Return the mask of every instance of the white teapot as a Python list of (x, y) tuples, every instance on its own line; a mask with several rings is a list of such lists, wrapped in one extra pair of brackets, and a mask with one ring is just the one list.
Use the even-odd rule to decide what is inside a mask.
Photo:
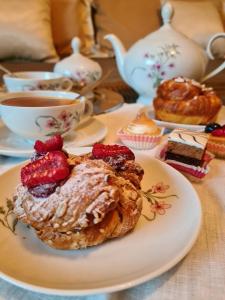
[(127, 52), (119, 39), (113, 34), (106, 35), (104, 38), (111, 42), (115, 53), (117, 66), (120, 74), (123, 80), (136, 91), (139, 95), (137, 102), (144, 104), (150, 104), (155, 94), (156, 88), (162, 80), (168, 79), (177, 76), (184, 76), (202, 82), (222, 71), (225, 67), (225, 61), (215, 70), (206, 76), (204, 76), (208, 61), (208, 57), (212, 59), (214, 58), (211, 51), (211, 47), (214, 40), (220, 37), (225, 37), (225, 33), (219, 33), (213, 36), (209, 41), (206, 52), (196, 43), (174, 29), (170, 24), (173, 11), (172, 5), (168, 2), (162, 7), (162, 16), (164, 25), (158, 30), (150, 34), (144, 38), (136, 42)]
[(54, 67), (54, 72), (58, 73), (66, 77), (70, 78), (73, 82), (74, 88), (78, 91), (84, 87), (88, 85), (93, 83), (101, 78), (102, 74), (102, 70), (100, 65), (96, 62), (85, 56), (80, 53), (80, 39), (77, 37), (73, 37), (71, 44), (73, 51), (72, 55), (69, 56), (56, 63)]

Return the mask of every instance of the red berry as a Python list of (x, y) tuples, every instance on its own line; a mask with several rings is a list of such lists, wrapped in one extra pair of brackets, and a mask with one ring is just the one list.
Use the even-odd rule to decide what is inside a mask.
[(225, 126), (223, 126), (223, 127), (215, 129), (215, 130), (210, 133), (214, 136), (221, 137), (225, 137)]
[(103, 159), (112, 157), (116, 157), (121, 156), (127, 159), (128, 160), (134, 160), (135, 158), (134, 154), (129, 148), (125, 146), (115, 145), (110, 145), (96, 144), (93, 146), (92, 153), (93, 157), (97, 159)]
[(49, 184), (45, 184), (36, 186), (28, 189), (30, 194), (32, 194), (34, 197), (43, 198), (47, 197), (55, 191), (58, 185), (55, 183), (51, 183)]
[(39, 140), (38, 139), (35, 143), (34, 148), (36, 151), (36, 152), (40, 154), (47, 153), (47, 148), (44, 142), (43, 142)]
[(63, 140), (61, 136), (62, 135), (56, 135), (54, 136), (45, 142), (46, 146), (47, 146), (47, 150), (49, 151), (62, 150), (63, 144)]
[(40, 185), (52, 183), (57, 183), (63, 180), (69, 176), (70, 172), (70, 167), (67, 161), (67, 157), (63, 152), (59, 151), (53, 151), (48, 153), (43, 157), (32, 162), (28, 164), (21, 169), (21, 180), (23, 185), (31, 188)]
[(34, 148), (36, 151), (36, 152), (41, 154), (46, 153), (51, 151), (62, 150), (63, 144), (63, 140), (61, 136), (60, 135), (56, 135), (47, 140), (48, 141), (43, 142), (39, 140), (36, 141), (34, 147)]

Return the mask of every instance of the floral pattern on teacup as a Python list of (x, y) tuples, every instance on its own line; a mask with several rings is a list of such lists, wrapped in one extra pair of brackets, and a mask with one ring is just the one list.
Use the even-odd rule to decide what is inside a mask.
[(62, 110), (58, 116), (44, 115), (38, 116), (35, 121), (35, 124), (39, 127), (40, 131), (44, 130), (48, 132), (45, 136), (51, 136), (57, 134), (61, 134), (61, 135), (71, 130), (74, 123), (74, 121), (78, 123), (80, 119), (80, 113), (76, 111), (76, 112), (73, 113), (69, 111), (64, 110), (63, 112)]
[(64, 88), (63, 84), (62, 84), (58, 82), (54, 82), (50, 83), (41, 82), (36, 84), (24, 85), (23, 87), (23, 91), (27, 91), (42, 90), (60, 90), (64, 89)]
[(62, 89), (62, 84), (58, 82), (50, 83), (40, 82), (38, 85), (38, 89), (43, 90), (58, 90)]

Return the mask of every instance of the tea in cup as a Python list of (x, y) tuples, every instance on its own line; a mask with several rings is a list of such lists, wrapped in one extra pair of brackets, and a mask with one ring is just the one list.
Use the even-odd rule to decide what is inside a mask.
[(3, 76), (3, 80), (5, 85), (8, 92), (19, 92), (23, 91), (42, 90), (62, 90), (67, 91), (71, 90), (73, 86), (73, 82), (68, 78), (64, 77), (60, 74), (52, 72), (43, 72), (36, 71), (32, 72), (15, 72), (11, 74), (13, 75), (5, 74)]
[(1, 97), (0, 109), (2, 120), (9, 129), (16, 134), (24, 138), (33, 140), (40, 139), (44, 140), (55, 134), (59, 134), (65, 136), (69, 134), (80, 124), (89, 119), (93, 112), (93, 106), (91, 102), (84, 97), (79, 97), (79, 94), (71, 92), (39, 91), (33, 91), (31, 92), (9, 93)]

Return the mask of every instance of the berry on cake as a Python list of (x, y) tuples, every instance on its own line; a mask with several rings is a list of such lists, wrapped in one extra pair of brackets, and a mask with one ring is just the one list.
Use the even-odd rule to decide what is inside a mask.
[(59, 249), (78, 249), (100, 244), (109, 239), (123, 236), (132, 230), (138, 221), (142, 208), (142, 200), (140, 188), (141, 182), (144, 172), (141, 166), (135, 162), (134, 154), (130, 149), (124, 146), (95, 144), (91, 153), (81, 156), (67, 154), (63, 149), (63, 141), (61, 136), (55, 136), (45, 142), (37, 141), (34, 146), (36, 152), (30, 162), (21, 168), (21, 183), (17, 186), (14, 198), (14, 212), (18, 219), (31, 226), (42, 241), (51, 247)]

